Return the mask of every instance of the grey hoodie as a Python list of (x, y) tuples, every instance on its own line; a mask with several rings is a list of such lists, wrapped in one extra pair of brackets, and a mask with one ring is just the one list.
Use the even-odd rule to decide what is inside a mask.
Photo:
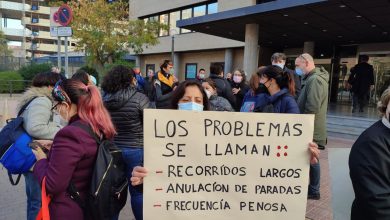
[(328, 102), (329, 75), (329, 73), (322, 67), (317, 67), (308, 74), (303, 77), (302, 85), (302, 89), (299, 97), (297, 102), (301, 113), (308, 114), (315, 114), (314, 131), (314, 135), (313, 140), (318, 144), (324, 146), (326, 145), (327, 134), (326, 125), (326, 118)]
[(21, 116), (24, 118), (24, 127), (28, 134), (35, 139), (39, 139), (50, 140), (54, 139), (55, 134), (63, 127), (60, 124), (60, 120), (55, 119), (56, 115), (51, 111), (53, 104), (51, 93), (52, 89), (47, 87), (31, 87), (24, 93), (20, 102), (18, 106), (18, 111), (26, 103), (34, 97), (37, 97), (29, 105), (26, 109)]

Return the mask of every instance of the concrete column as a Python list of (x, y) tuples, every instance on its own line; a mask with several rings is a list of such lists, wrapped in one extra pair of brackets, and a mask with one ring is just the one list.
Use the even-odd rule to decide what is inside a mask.
[(136, 55), (135, 58), (136, 58), (135, 62), (136, 61), (135, 65), (139, 67), (140, 67), (141, 71), (142, 70), (141, 63), (141, 59), (140, 55)]
[(244, 57), (243, 68), (244, 70), (247, 74), (249, 76), (255, 72), (257, 70), (258, 66), (258, 49), (259, 29), (258, 24), (246, 24), (245, 38)]
[(304, 44), (303, 53), (307, 53), (314, 57), (315, 42), (311, 41), (308, 41), (304, 42)]
[(0, 10), (0, 23), (1, 21), (0, 30), (4, 29), (3, 28), (2, 21), (2, 12)]
[(229, 72), (232, 72), (233, 70), (233, 49), (225, 49), (225, 59), (224, 63), (225, 61), (224, 72), (225, 74)]
[(26, 8), (25, 7), (25, 0), (22, 0), (23, 9), (22, 14), (22, 18), (23, 32), (22, 49), (22, 60), (21, 64), (24, 65), (26, 62), (27, 51), (26, 50), (26, 24), (24, 23), (25, 15)]
[(174, 54), (174, 72), (175, 76), (179, 79), (179, 81), (185, 80), (185, 75), (184, 70), (181, 69), (183, 69), (181, 64), (180, 53), (176, 52)]

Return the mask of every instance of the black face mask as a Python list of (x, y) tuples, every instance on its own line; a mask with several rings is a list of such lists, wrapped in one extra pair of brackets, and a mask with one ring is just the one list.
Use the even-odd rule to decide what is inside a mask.
[(259, 87), (256, 89), (255, 94), (268, 93), (268, 89), (267, 88), (264, 84), (260, 83), (259, 82)]

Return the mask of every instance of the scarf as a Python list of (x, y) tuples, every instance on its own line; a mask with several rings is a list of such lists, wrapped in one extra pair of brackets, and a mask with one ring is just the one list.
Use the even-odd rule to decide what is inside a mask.
[(174, 77), (172, 77), (169, 73), (168, 78), (164, 76), (164, 75), (161, 71), (159, 72), (158, 73), (158, 79), (161, 83), (162, 82), (172, 88), (172, 87), (174, 83)]

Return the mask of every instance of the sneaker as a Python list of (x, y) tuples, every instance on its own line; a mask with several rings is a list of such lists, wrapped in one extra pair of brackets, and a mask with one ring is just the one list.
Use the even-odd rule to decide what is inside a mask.
[(312, 194), (314, 195), (308, 194), (308, 197), (307, 198), (311, 200), (320, 200), (320, 194)]

